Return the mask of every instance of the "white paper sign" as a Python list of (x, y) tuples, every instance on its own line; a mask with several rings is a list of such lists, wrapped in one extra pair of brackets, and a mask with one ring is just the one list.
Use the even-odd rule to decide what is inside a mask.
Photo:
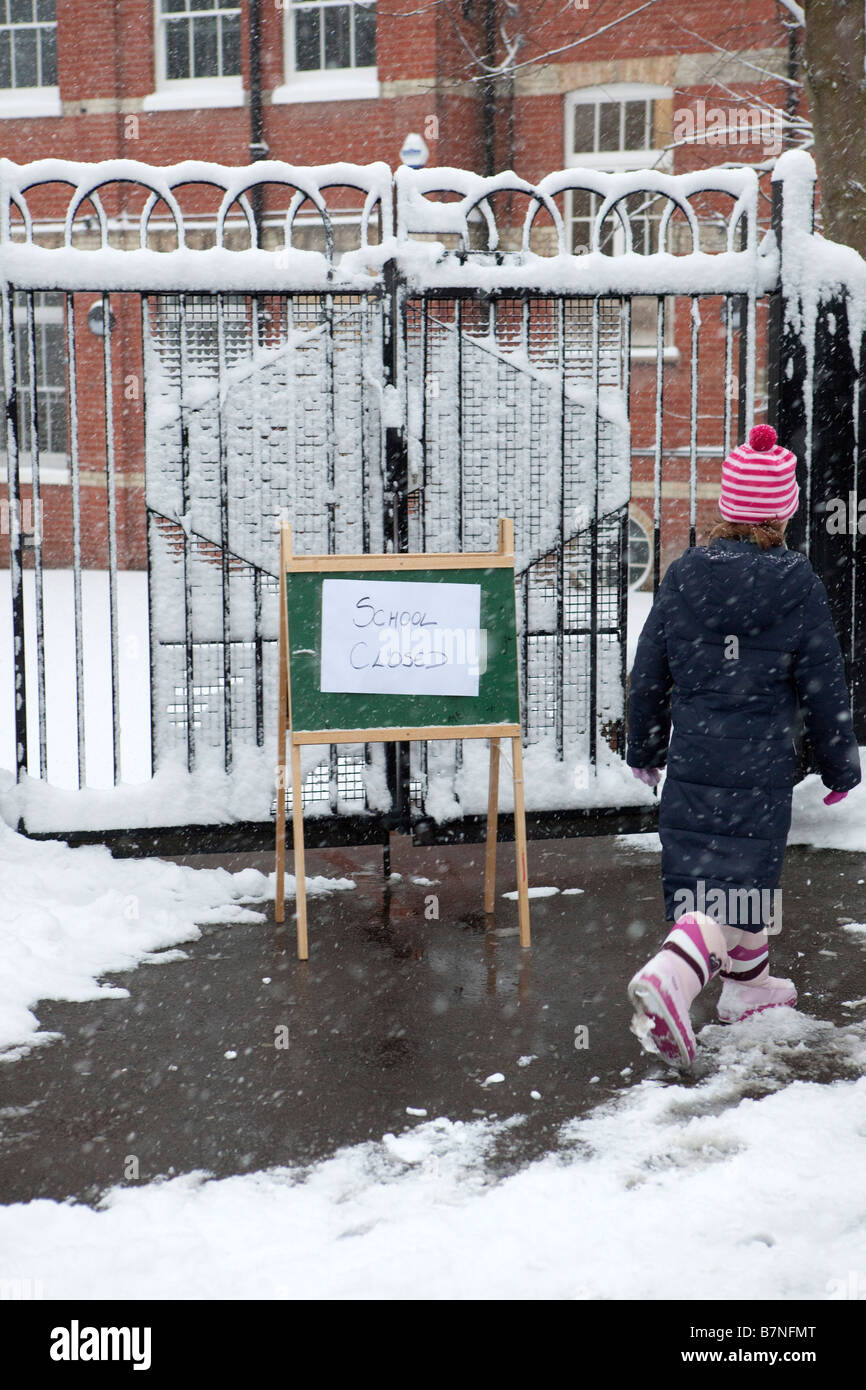
[(322, 580), (321, 687), (322, 692), (478, 696), (481, 661), (480, 584), (466, 584), (346, 579)]

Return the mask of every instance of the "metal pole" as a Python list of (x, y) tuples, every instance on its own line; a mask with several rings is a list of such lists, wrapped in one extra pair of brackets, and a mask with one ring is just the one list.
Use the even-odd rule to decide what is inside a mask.
[(495, 129), (496, 107), (496, 83), (491, 71), (495, 63), (497, 30), (496, 19), (496, 0), (486, 0), (485, 9), (485, 32), (486, 48), (485, 59), (488, 72), (483, 85), (483, 105), (485, 164), (485, 175), (491, 178), (495, 173)]
[(11, 587), (15, 709), (16, 773), (19, 782), (27, 773), (28, 754), (27, 743), (27, 684), (26, 677), (23, 566), (20, 491), (18, 391), (17, 360), (14, 318), (15, 291), (12, 285), (4, 280), (2, 288), (3, 331), (2, 343), (5, 402), (8, 493), (8, 520), (10, 551), (10, 583)]
[[(249, 155), (251, 164), (266, 159), (269, 153), (269, 148), (265, 141), (261, 77), (261, 17), (259, 0), (248, 0), (249, 72), (250, 137)], [(264, 191), (262, 185), (256, 185), (252, 191), (251, 202), (255, 224), (257, 245), (262, 246), (264, 210)]]

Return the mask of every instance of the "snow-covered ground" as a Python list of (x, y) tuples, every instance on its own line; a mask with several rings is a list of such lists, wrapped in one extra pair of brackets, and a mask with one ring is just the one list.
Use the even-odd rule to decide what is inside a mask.
[[(500, 1179), (488, 1160), (523, 1119), (461, 1123), (444, 1116), (418, 1119), (426, 1097), (406, 1093), (407, 1130), (343, 1150), (315, 1165), (215, 1180), (203, 1173), (108, 1192), (98, 1207), (42, 1200), (0, 1208), (2, 1265), (47, 1298), (475, 1298), (650, 1299), (682, 1296), (686, 1269), (690, 1298), (834, 1299), (866, 1285), (866, 1188), (861, 1180), (866, 1162), (866, 1022), (837, 1027), (785, 1009), (733, 1028), (705, 1027), (694, 1080), (654, 1076), (564, 1128), (548, 1156)], [(7, 1045), (5, 1066), (50, 1034), (40, 1034), (31, 1009), (39, 998), (87, 1000), (119, 993), (100, 980), (109, 971), (178, 958), (178, 944), (197, 938), (200, 923), (254, 921), (274, 889), (258, 871), (194, 870), (152, 860), (113, 861), (105, 850), (28, 841), (0, 826), (0, 1036)], [(501, 1070), (525, 1081), (527, 1111), (545, 1104), (533, 1081), (531, 1059), (502, 1058)], [(351, 879), (313, 880), (312, 890), (351, 888)], [(866, 923), (846, 926), (866, 951)]]
[[(219, 1180), (202, 1173), (108, 1192), (98, 1207), (42, 1200), (0, 1208), (2, 1266), (49, 1298), (461, 1298), (666, 1299), (683, 1295), (703, 1299), (825, 1299), (866, 1294), (866, 1191), (861, 1176), (866, 1166), (866, 1022), (836, 1028), (788, 1009), (737, 1026), (704, 1028), (695, 1078), (680, 1082), (667, 1075), (651, 1077), (563, 1129), (548, 1156), (499, 1179), (488, 1160), (523, 1120), (458, 1122), (448, 1117), (420, 1118), (424, 1096), (406, 1095), (406, 1132), (348, 1148), (305, 1169), (279, 1169)], [(206, 924), (264, 920), (274, 881), (257, 871), (194, 870), (154, 860), (113, 860), (106, 850), (28, 841), (0, 823), (0, 1045), (3, 1065), (11, 1065), (32, 1046), (55, 1041), (33, 1014), (41, 999), (94, 1000), (124, 992), (103, 977), (142, 963), (171, 963)], [(814, 776), (796, 788), (791, 842), (866, 851), (866, 791), (860, 786), (839, 807), (824, 807), (820, 780)], [(70, 645), (65, 665), (48, 673), (49, 719), (68, 719)], [(94, 728), (103, 720), (108, 690), (103, 673), (90, 681)], [(142, 699), (134, 667), (125, 666), (123, 701)], [(522, 1058), (527, 1111), (544, 1103)], [(352, 888), (351, 879), (313, 879), (310, 892)], [(105, 595), (93, 578), (92, 621), (104, 623)], [(110, 741), (95, 739), (92, 766), (108, 768)], [(60, 785), (74, 782), (74, 762), (50, 768)], [(658, 851), (658, 836), (629, 837), (630, 845)], [(845, 925), (866, 951), (866, 923)], [(517, 1068), (517, 1059), (502, 1058), (503, 1075)], [(124, 662), (138, 660), (131, 641)]]
[[(499, 1181), (491, 1176), (487, 1156), (520, 1122), (425, 1120), (403, 1133), (349, 1148), (308, 1168), (282, 1169), (215, 1181), (200, 1173), (107, 1194), (99, 1209), (42, 1200), (0, 1209), (0, 1243), (7, 1267), (39, 1286), (45, 1298), (282, 1299), (315, 1298), (560, 1299), (833, 1299), (866, 1287), (864, 1157), (866, 1027), (834, 1028), (786, 1010), (727, 1029), (717, 1025), (703, 1030), (703, 1077), (695, 1086), (650, 1079), (566, 1128), (550, 1155)], [(826, 1084), (791, 1079), (805, 1056), (832, 1059), (834, 1071), (853, 1077)], [(752, 1087), (764, 1094), (758, 1100), (743, 1095)], [(527, 1108), (532, 1081), (526, 1066)]]
[[(42, 999), (82, 1001), (128, 994), (127, 990), (100, 982), (105, 974), (132, 968), (142, 962), (157, 963), (179, 959), (178, 945), (199, 938), (201, 924), (262, 921), (266, 914), (244, 904), (259, 905), (274, 898), (274, 878), (251, 868), (235, 874), (222, 869), (193, 869), (154, 859), (114, 859), (105, 847), (72, 848), (58, 841), (38, 842), (27, 839), (0, 822), (0, 1064), (14, 1060), (33, 1045), (53, 1041), (57, 1035), (41, 1032), (33, 1008)], [(351, 880), (307, 877), (308, 893), (355, 887)], [(295, 879), (287, 874), (286, 892), (293, 897)]]

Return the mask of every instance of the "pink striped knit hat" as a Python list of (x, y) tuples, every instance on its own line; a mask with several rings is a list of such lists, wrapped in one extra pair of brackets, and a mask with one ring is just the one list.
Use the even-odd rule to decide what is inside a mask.
[(719, 510), (725, 519), (734, 522), (748, 522), (777, 517), (783, 519), (793, 515), (799, 505), (799, 489), (796, 479), (796, 459), (794, 454), (777, 443), (776, 431), (770, 425), (758, 425), (751, 429), (747, 444), (739, 445), (723, 462)]

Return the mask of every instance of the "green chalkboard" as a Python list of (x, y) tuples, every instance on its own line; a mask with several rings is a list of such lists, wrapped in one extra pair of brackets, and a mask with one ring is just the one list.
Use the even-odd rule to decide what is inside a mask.
[[(514, 569), (508, 565), (483, 568), (386, 569), (287, 571), (286, 594), (289, 640), (289, 670), (293, 732), (500, 724), (520, 723), (515, 616)], [(480, 585), (480, 624), (486, 635), (486, 666), (480, 673), (477, 695), (367, 694), (321, 691), (322, 587), (324, 579)]]

